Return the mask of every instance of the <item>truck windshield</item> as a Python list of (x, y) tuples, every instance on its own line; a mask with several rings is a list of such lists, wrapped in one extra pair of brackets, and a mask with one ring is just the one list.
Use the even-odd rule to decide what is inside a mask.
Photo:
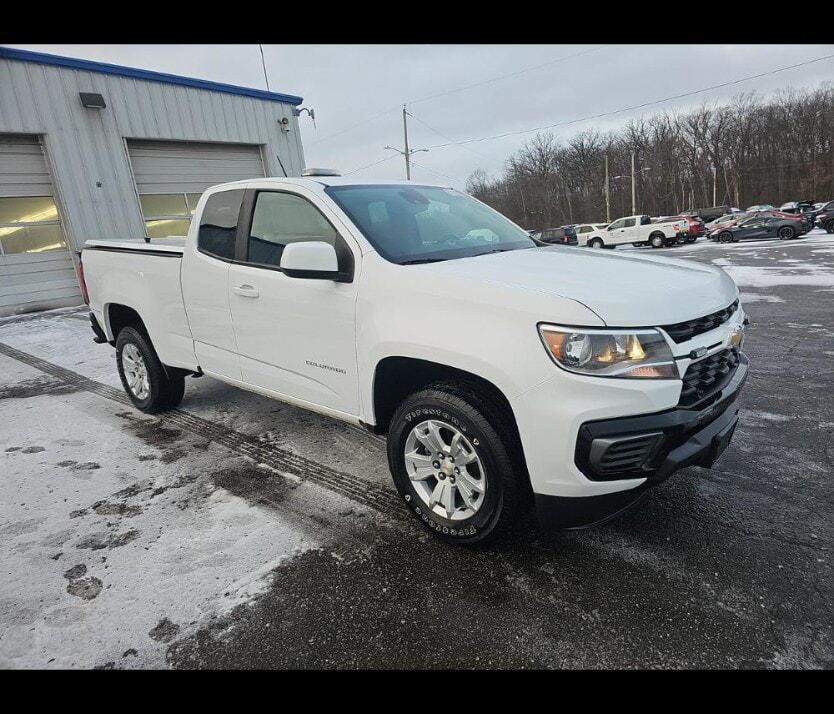
[(532, 248), (535, 244), (526, 232), (496, 212), (470, 197), (453, 189), (428, 186), (395, 184), (391, 185), (360, 185), (330, 186), (324, 190), (351, 219), (375, 249), (387, 260), (401, 264), (428, 262), (475, 256), (498, 251)]

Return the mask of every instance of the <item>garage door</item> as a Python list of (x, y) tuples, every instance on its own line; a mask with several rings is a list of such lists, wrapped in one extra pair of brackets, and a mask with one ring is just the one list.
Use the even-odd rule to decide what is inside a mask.
[(61, 220), (54, 198), (50, 175), (39, 138), (35, 136), (0, 134), (0, 315), (5, 315), (81, 303), (80, 293), (71, 256), (67, 249)]
[(128, 140), (128, 150), (148, 236), (154, 238), (172, 235), (186, 235), (199, 195), (208, 187), (220, 183), (265, 176), (260, 146), (252, 145), (162, 141)]

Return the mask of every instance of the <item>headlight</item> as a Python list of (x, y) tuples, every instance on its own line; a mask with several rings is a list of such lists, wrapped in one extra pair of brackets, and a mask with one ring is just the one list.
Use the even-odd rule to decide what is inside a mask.
[(630, 378), (678, 379), (679, 375), (672, 353), (666, 341), (659, 331), (652, 329), (620, 330), (602, 330), (562, 327), (543, 323), (539, 328), (540, 336), (551, 358), (562, 368), (580, 374), (609, 377)]

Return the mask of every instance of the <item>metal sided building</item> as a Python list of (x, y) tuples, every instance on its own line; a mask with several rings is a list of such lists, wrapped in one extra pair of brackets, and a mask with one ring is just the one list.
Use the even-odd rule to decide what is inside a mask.
[(258, 176), (299, 176), (305, 164), (297, 118), (300, 97), (108, 64), (0, 47), (0, 316), (82, 303), (75, 267), (78, 254), (87, 239), (157, 237), (186, 234), (199, 193), (213, 184)]

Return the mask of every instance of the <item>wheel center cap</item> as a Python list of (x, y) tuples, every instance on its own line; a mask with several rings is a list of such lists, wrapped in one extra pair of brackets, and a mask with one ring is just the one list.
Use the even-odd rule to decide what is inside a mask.
[(452, 475), (454, 472), (454, 467), (452, 463), (447, 460), (445, 460), (441, 467), (441, 471), (448, 476)]

